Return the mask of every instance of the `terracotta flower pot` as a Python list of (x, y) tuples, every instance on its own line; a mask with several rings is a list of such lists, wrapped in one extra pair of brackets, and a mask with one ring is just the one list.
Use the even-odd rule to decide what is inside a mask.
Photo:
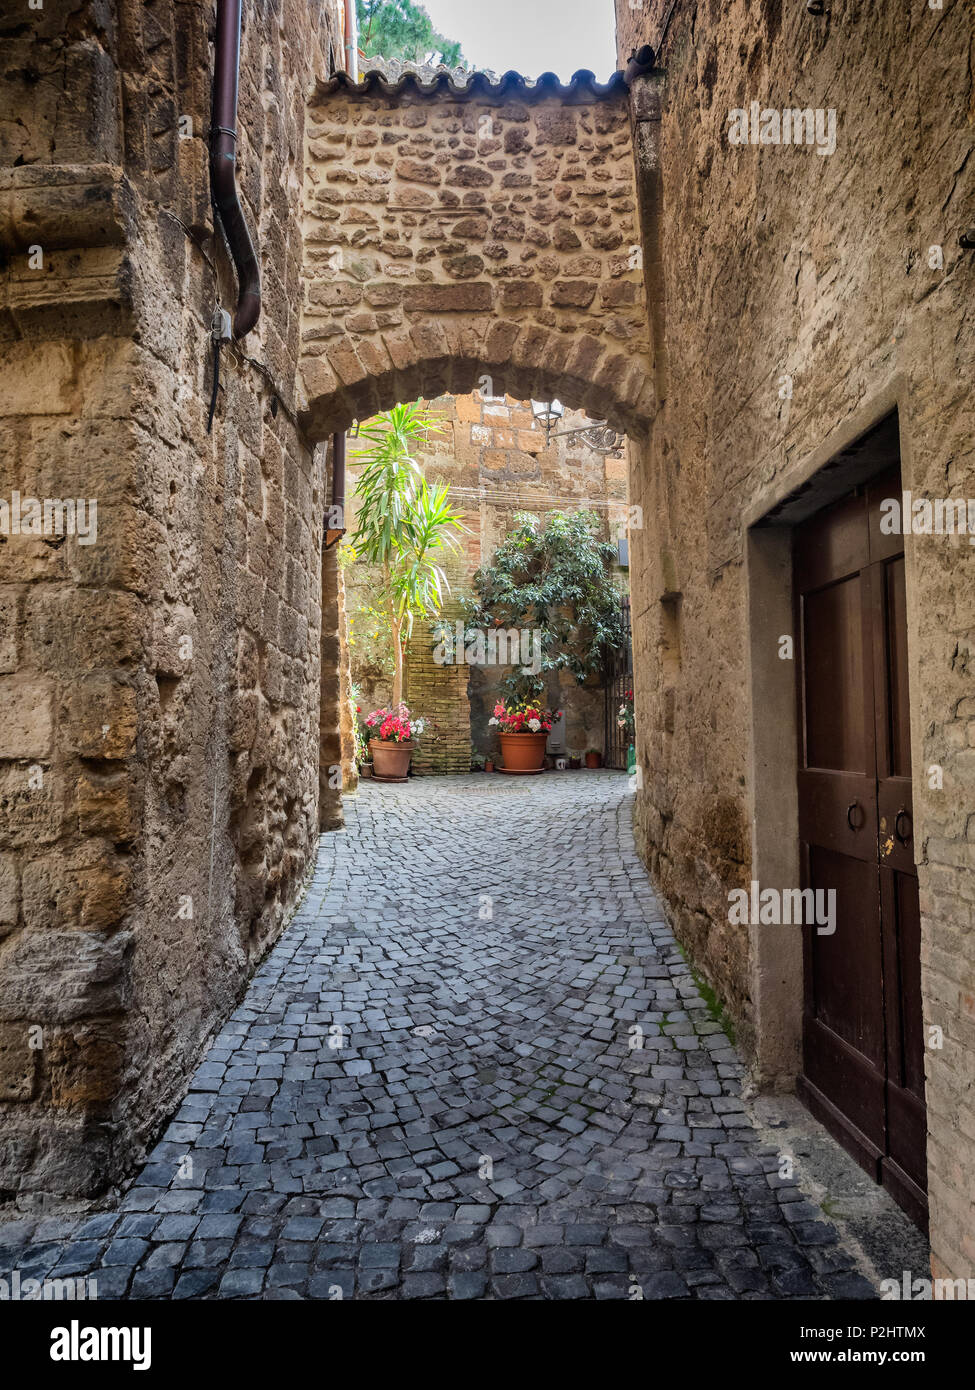
[(413, 742), (389, 742), (373, 739), (368, 744), (373, 757), (374, 777), (381, 779), (406, 780), (414, 747)]
[(545, 751), (548, 735), (545, 731), (537, 733), (500, 733), (500, 739), (505, 772), (536, 772), (544, 769)]
[(493, 759), (487, 759), (484, 766), (484, 771), (488, 773), (493, 773), (495, 769), (495, 765)]
[(602, 755), (598, 752), (587, 752), (585, 756), (586, 767), (592, 769), (599, 769), (602, 765)]

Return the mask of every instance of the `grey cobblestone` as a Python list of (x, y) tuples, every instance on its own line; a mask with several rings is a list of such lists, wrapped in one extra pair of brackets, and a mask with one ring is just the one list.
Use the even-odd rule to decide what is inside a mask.
[(18, 1221), (0, 1227), (0, 1265), (96, 1276), (100, 1297), (171, 1298), (662, 1299), (871, 1297), (872, 1292), (818, 1206), (778, 1173), (778, 1155), (762, 1148), (739, 1097), (742, 1067), (690, 975), (633, 847), (627, 779), (610, 772), (518, 780), (481, 776), (365, 786), (347, 805), (347, 830), (324, 838), (306, 899), (198, 1069), (184, 1102), (118, 1207), (77, 1221)]

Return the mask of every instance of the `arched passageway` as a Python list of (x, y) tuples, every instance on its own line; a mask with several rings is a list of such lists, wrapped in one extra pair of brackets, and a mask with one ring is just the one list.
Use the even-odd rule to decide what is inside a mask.
[(532, 86), (513, 73), (494, 84), (479, 76), (463, 89), (444, 79), (425, 85), (410, 75), (393, 86), (373, 74), (357, 86), (340, 74), (317, 89), (309, 114), (303, 211), (303, 300), (298, 406), (305, 429), (317, 439), (403, 400), (471, 392), (483, 376), (518, 399), (555, 394), (637, 438), (645, 437), (654, 405), (628, 86), (621, 73), (603, 87), (581, 72), (567, 88), (545, 79)]

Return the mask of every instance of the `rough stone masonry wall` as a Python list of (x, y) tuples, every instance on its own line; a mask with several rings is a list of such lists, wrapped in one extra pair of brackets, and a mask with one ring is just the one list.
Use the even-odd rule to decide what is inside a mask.
[(217, 299), (232, 309), (236, 294), (225, 248), (210, 236), (207, 160), (213, 7), (193, 0), (3, 7), (0, 17), (0, 243), (4, 254), (0, 323), (0, 495), (98, 498), (98, 543), (11, 536), (0, 544), (0, 1195), (93, 1192), (127, 1168), (180, 1092), (208, 1033), (227, 1014), (250, 968), (296, 899), (316, 843), (321, 530), (324, 486), (321, 467), (295, 427), (292, 398), (301, 304), (299, 213), (305, 92), (328, 69), (336, 24), (334, 4), (260, 0), (245, 7), (240, 103), (239, 185), (263, 254), (265, 313), (245, 349), (271, 377), (227, 354), (213, 435), (207, 435), (210, 318)]
[(654, 393), (649, 379), (642, 274), (633, 248), (638, 241), (629, 119), (625, 91), (598, 100), (578, 90), (573, 104), (556, 97), (425, 96), (413, 86), (394, 96), (321, 89), (310, 111), (307, 146), (306, 295), (302, 337), (302, 417), (316, 438), (410, 399), (468, 393), (488, 374), (493, 390), (521, 400), (559, 394), (567, 403), (625, 429), (644, 429)]
[[(664, 258), (650, 298), (665, 320), (669, 374), (649, 449), (634, 452), (630, 500), (643, 506), (646, 528), (633, 536), (632, 576), (640, 757), (645, 779), (637, 814), (644, 852), (673, 909), (677, 931), (737, 1017), (747, 1047), (756, 1038), (755, 1002), (745, 933), (727, 924), (727, 893), (751, 878), (750, 792), (749, 707), (743, 517), (850, 420), (898, 403), (906, 485), (924, 497), (975, 496), (973, 368), (975, 265), (957, 238), (975, 220), (972, 7), (960, 2), (870, 7), (834, 0), (822, 17), (779, 1), (617, 2), (619, 55), (646, 41), (658, 50), (660, 109), (649, 133), (639, 186), (656, 209)], [(966, 542), (921, 537), (907, 540), (915, 814), (923, 921), (924, 1023), (944, 1028), (944, 1048), (926, 1051), (931, 1229), (936, 1271), (967, 1277), (975, 1267), (975, 833), (975, 696), (973, 692), (975, 553)], [(730, 146), (727, 113), (754, 100), (764, 107), (836, 108), (837, 152), (825, 158), (808, 149)], [(934, 763), (944, 768), (944, 791), (932, 791), (923, 772)], [(793, 379), (792, 399), (779, 395), (785, 374)]]

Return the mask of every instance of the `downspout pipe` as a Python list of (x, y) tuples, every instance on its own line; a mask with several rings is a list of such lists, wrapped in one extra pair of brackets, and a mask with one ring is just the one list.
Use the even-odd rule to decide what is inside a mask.
[[(331, 513), (326, 519), (325, 549), (329, 549), (346, 533), (345, 518), (347, 436), (344, 431), (333, 434), (332, 486)], [(330, 525), (334, 520), (338, 525)]]
[(347, 436), (345, 431), (335, 434), (335, 442), (333, 466), (333, 505), (340, 510), (341, 518), (344, 522), (346, 483)]
[(242, 0), (217, 0), (210, 152), (211, 196), (225, 234), (237, 274), (238, 301), (233, 323), (234, 338), (242, 338), (256, 325), (261, 309), (260, 269), (256, 250), (241, 205), (236, 180), (237, 119), (242, 9)]
[(345, 67), (346, 71), (353, 81), (358, 81), (358, 22), (356, 6), (356, 0), (344, 0), (345, 20), (344, 28), (345, 32)]

